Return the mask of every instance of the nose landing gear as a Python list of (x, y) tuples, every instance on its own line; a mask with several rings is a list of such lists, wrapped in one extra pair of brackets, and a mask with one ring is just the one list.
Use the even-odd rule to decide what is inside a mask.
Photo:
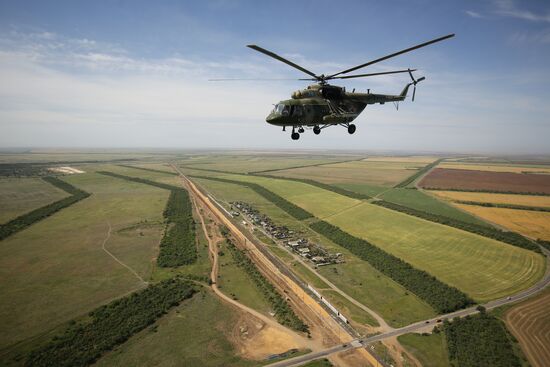
[(321, 129), (317, 124), (313, 129), (313, 131), (315, 135), (319, 135), (321, 131)]
[(349, 124), (347, 128), (349, 134), (354, 134), (356, 130), (356, 126), (353, 124)]

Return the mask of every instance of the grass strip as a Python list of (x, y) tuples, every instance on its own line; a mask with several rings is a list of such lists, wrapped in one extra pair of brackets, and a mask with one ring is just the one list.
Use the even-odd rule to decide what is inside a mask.
[(112, 177), (165, 189), (170, 191), (170, 196), (163, 214), (167, 226), (160, 244), (159, 254), (157, 258), (157, 264), (161, 267), (175, 267), (195, 263), (197, 259), (197, 251), (195, 243), (195, 224), (192, 215), (192, 205), (187, 191), (183, 188), (136, 177), (127, 176), (105, 171), (97, 171), (101, 174)]
[(309, 224), (310, 228), (329, 239), (335, 243), (347, 249), (359, 258), (368, 262), (376, 269), (416, 295), (432, 307), (439, 313), (448, 313), (465, 307), (474, 303), (472, 299), (456, 288), (448, 285), (440, 281), (435, 277), (424, 271), (415, 268), (408, 263), (386, 252), (365, 240), (355, 237), (335, 226), (324, 221), (319, 221)]
[(78, 323), (73, 321), (69, 327), (61, 336), (57, 336), (43, 346), (31, 352), (25, 362), (25, 366), (86, 366), (94, 363), (106, 352), (123, 343), (133, 335), (152, 324), (169, 310), (184, 300), (193, 296), (197, 291), (189, 281), (176, 277), (149, 286), (145, 289), (111, 302), (90, 312), (88, 319)]
[(203, 179), (227, 183), (239, 185), (250, 188), (251, 189), (283, 210), (296, 219), (301, 220), (307, 219), (313, 217), (313, 215), (307, 211), (297, 206), (278, 195), (260, 185), (253, 183), (241, 181), (231, 180), (223, 178), (214, 177), (198, 176), (190, 176), (194, 178)]
[(63, 209), (72, 205), (90, 196), (91, 194), (77, 188), (64, 181), (52, 176), (42, 177), (43, 180), (56, 187), (70, 194), (71, 196), (64, 198), (50, 204), (46, 205), (24, 214), (4, 224), (0, 225), (0, 240), (3, 240), (11, 235), (20, 231), (43, 219), (44, 219)]
[(388, 209), (397, 211), (437, 223), (442, 224), (479, 235), (509, 244), (518, 247), (533, 251), (539, 253), (541, 252), (540, 248), (530, 240), (519, 234), (514, 232), (507, 232), (491, 227), (487, 227), (472, 223), (465, 222), (452, 218), (426, 212), (382, 200), (372, 201), (372, 204), (378, 205)]

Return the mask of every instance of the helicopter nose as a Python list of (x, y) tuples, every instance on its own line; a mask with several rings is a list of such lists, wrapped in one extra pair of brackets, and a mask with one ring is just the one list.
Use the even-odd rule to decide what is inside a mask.
[(266, 118), (266, 122), (271, 124), (276, 123), (277, 119), (278, 121), (278, 117), (277, 115), (272, 113), (273, 114), (269, 114)]

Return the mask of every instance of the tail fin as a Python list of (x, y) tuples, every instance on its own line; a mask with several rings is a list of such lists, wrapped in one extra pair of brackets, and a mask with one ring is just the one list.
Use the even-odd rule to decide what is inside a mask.
[(404, 100), (407, 96), (409, 88), (413, 83), (408, 83), (404, 88), (400, 94), (399, 97), (400, 97)]

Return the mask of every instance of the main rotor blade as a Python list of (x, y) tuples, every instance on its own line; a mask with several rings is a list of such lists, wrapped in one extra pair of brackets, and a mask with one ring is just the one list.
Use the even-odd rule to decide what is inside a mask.
[(404, 70), (391, 71), (383, 72), (371, 73), (365, 74), (361, 74), (345, 76), (338, 76), (331, 78), (326, 78), (329, 79), (347, 79), (354, 78), (367, 77), (381, 75), (393, 74), (404, 73), (408, 73), (409, 71), (415, 71), (418, 69), (406, 69)]
[(368, 62), (354, 67), (328, 76), (327, 79), (332, 78), (341, 74), (345, 74), (356, 70), (391, 58), (429, 45), (455, 36), (455, 34), (450, 34), (445, 36), (420, 44), (388, 55)]
[(284, 58), (270, 51), (260, 47), (256, 45), (247, 45), (247, 47), (269, 56), (275, 59), (293, 67), (313, 77), (317, 80), (319, 79), (317, 75), (310, 71)]
[(221, 81), (293, 81), (300, 80), (302, 79), (294, 78), (216, 78), (212, 79), (208, 79), (208, 81), (216, 81), (214, 82)]

